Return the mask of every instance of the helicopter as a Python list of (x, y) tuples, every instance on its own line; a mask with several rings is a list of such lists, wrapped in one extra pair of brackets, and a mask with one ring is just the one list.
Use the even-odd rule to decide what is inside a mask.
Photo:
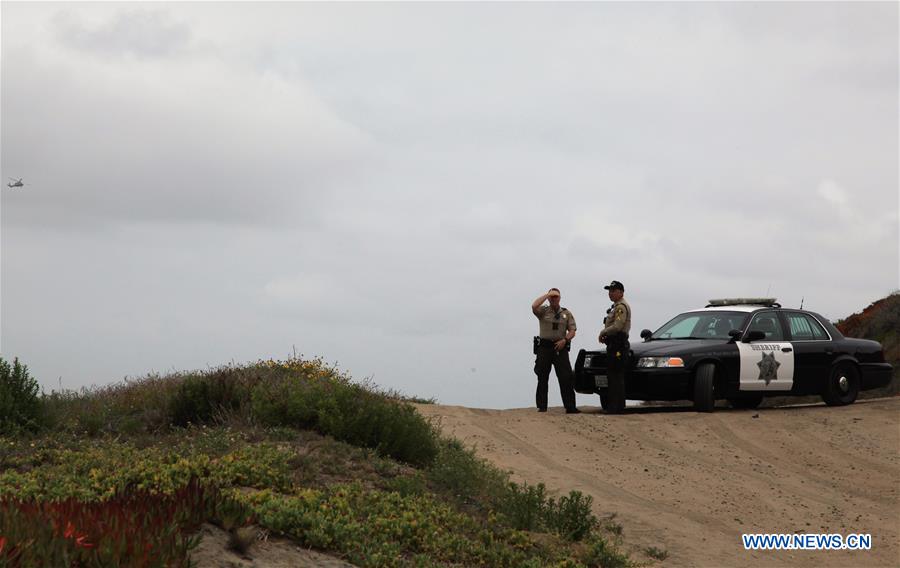
[(16, 179), (11, 177), (8, 179), (12, 180), (12, 183), (8, 183), (7, 185), (9, 188), (24, 187), (25, 184), (23, 183), (22, 178), (20, 178)]

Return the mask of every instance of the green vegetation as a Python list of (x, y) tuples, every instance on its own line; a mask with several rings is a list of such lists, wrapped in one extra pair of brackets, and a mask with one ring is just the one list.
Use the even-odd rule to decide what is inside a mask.
[(309, 376), (310, 369), (299, 364), (302, 374), (285, 376), (277, 380), (258, 382), (250, 389), (252, 415), (263, 424), (271, 426), (290, 426), (312, 429), (353, 445), (375, 449), (381, 454), (415, 465), (423, 466), (431, 462), (437, 453), (437, 437), (432, 427), (409, 404), (402, 404), (364, 386), (351, 383), (346, 377), (334, 374), (321, 377)]
[(650, 557), (662, 561), (667, 559), (669, 555), (667, 551), (653, 546), (651, 546), (644, 549), (644, 552)]
[(40, 415), (41, 407), (38, 395), (39, 386), (36, 380), (29, 375), (27, 367), (21, 364), (16, 357), (11, 365), (0, 357), (0, 433), (7, 433), (22, 430), (36, 430), (40, 423)]
[[(254, 525), (362, 566), (628, 566), (629, 560), (601, 535), (589, 498), (576, 491), (554, 499), (543, 485), (517, 484), (456, 440), (445, 439), (399, 395), (359, 383), (318, 361), (290, 359), (141, 379), (98, 389), (38, 396), (35, 388), (18, 389), (32, 397), (27, 413), (19, 412), (15, 427), (0, 436), (0, 566), (49, 565), (188, 565), (198, 525), (211, 521), (230, 533), (229, 548), (252, 554)], [(9, 374), (21, 384), (28, 371), (14, 364)]]
[(632, 565), (626, 556), (621, 553), (607, 541), (602, 539), (594, 542), (585, 558), (585, 563), (591, 566), (599, 566), (603, 568), (626, 568)]
[(71, 497), (57, 501), (43, 501), (12, 499), (0, 500), (0, 523), (3, 533), (0, 537), (0, 565), (27, 566), (116, 566), (120, 565), (153, 566), (185, 565), (189, 552), (198, 542), (186, 532), (196, 529), (204, 520), (223, 517), (223, 511), (236, 512), (244, 519), (251, 520), (248, 509), (193, 481), (171, 494), (162, 494), (144, 490), (136, 490), (101, 501), (83, 501)]

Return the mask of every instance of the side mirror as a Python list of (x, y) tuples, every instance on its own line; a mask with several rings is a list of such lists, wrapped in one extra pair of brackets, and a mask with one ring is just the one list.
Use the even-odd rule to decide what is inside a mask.
[(743, 343), (749, 343), (751, 342), (765, 339), (766, 335), (763, 331), (754, 330), (747, 333), (742, 340)]
[(640, 337), (645, 340), (652, 336), (652, 331), (648, 329), (643, 329), (640, 334)]
[(737, 341), (740, 337), (742, 333), (740, 330), (735, 329), (728, 331), (728, 336), (730, 337), (732, 341)]

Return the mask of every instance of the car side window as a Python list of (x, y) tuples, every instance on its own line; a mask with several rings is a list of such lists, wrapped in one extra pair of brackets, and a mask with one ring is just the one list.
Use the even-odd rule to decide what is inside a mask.
[(787, 318), (790, 326), (792, 339), (800, 341), (807, 340), (828, 340), (828, 335), (819, 323), (809, 315), (800, 313), (787, 313)]
[(784, 341), (784, 336), (782, 330), (775, 312), (762, 312), (755, 314), (748, 328), (748, 332), (753, 331), (762, 331), (765, 335), (766, 340), (775, 341)]
[(704, 333), (700, 334), (717, 339), (729, 339), (728, 333), (734, 329), (739, 329), (741, 325), (736, 325), (732, 318), (718, 316), (706, 318)]

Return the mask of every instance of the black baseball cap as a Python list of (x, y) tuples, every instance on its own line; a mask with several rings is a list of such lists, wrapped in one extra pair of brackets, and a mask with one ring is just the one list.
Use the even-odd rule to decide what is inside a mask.
[(605, 286), (604, 285), (604, 289), (609, 290), (616, 289), (620, 290), (624, 292), (624, 285), (620, 282), (616, 280), (613, 280), (609, 285)]

